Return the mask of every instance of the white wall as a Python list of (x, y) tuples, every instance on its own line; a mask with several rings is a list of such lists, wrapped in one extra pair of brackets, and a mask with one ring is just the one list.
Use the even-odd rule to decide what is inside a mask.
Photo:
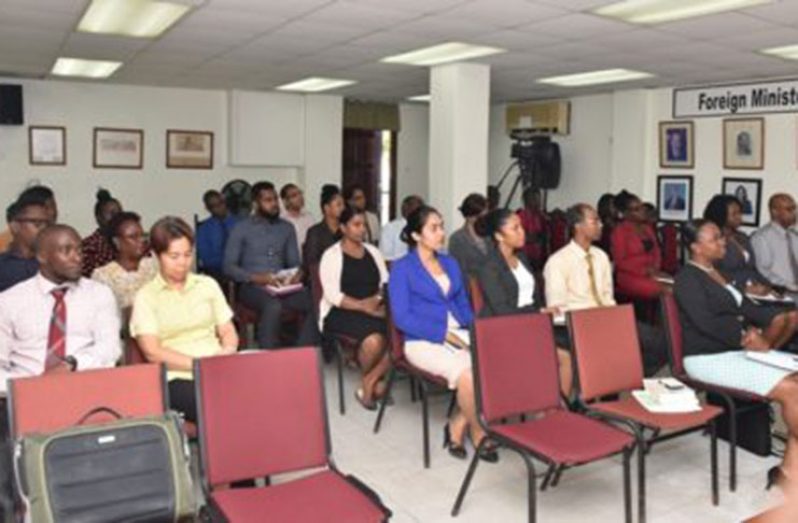
[[(95, 227), (92, 211), (97, 187), (105, 187), (121, 200), (125, 208), (139, 212), (147, 225), (167, 212), (191, 219), (194, 213), (204, 214), (200, 195), (209, 188), (219, 188), (230, 179), (241, 178), (251, 181), (270, 180), (278, 186), (289, 181), (307, 182), (317, 188), (311, 190), (308, 201), (311, 209), (323, 179), (341, 183), (341, 121), (340, 97), (309, 97), (304, 121), (310, 126), (306, 135), (305, 165), (287, 166), (231, 167), (228, 163), (228, 99), (226, 91), (146, 87), (70, 82), (5, 79), (11, 83), (23, 83), (26, 126), (0, 126), (0, 192), (3, 208), (27, 185), (38, 182), (52, 186), (56, 192), (60, 208), (60, 221), (74, 225), (85, 235)], [(95, 126), (139, 128), (144, 130), (144, 165), (141, 171), (92, 168), (92, 130)], [(194, 129), (214, 132), (214, 170), (165, 169), (165, 134), (167, 129)], [(63, 167), (29, 166), (27, 125), (61, 125), (67, 127), (67, 165)]]
[(397, 213), (401, 212), (399, 206), (403, 197), (414, 194), (418, 195), (426, 200), (428, 196), (429, 182), (429, 107), (425, 104), (401, 104), (399, 108), (401, 127), (397, 137)]

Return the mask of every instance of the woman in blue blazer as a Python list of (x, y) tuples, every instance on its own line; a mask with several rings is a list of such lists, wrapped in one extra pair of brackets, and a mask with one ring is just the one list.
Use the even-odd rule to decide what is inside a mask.
[[(408, 217), (401, 237), (411, 248), (410, 252), (392, 265), (389, 281), (389, 296), (393, 321), (405, 337), (405, 356), (411, 364), (429, 373), (446, 379), (450, 388), (457, 391), (458, 411), (445, 427), (444, 444), (452, 456), (462, 459), (467, 457), (464, 442), (467, 430), (476, 449), (485, 436), (477, 420), (469, 343), (469, 327), (474, 319), (459, 266), (453, 258), (439, 253), (445, 242), (445, 233), (441, 215), (432, 207), (422, 206)], [(494, 462), (499, 459), (494, 446), (485, 445), (480, 452), (480, 458)]]

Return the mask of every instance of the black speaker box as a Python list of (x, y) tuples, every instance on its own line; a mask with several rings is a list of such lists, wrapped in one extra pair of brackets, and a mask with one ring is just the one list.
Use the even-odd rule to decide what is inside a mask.
[(24, 125), (22, 86), (17, 84), (0, 84), (0, 125)]
[[(737, 421), (737, 442), (738, 446), (760, 456), (769, 457), (772, 451), (771, 426), (771, 413), (769, 404), (761, 402), (751, 402), (739, 399), (734, 399), (738, 414)], [(717, 431), (718, 436), (726, 441), (730, 441), (730, 428), (728, 410), (718, 418)], [(726, 409), (726, 404), (721, 397), (708, 392), (707, 397), (708, 403)]]

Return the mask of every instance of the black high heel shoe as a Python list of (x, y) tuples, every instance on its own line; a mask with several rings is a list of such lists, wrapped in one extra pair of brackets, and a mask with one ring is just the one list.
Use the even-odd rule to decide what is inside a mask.
[(479, 449), (478, 454), (480, 459), (489, 463), (497, 463), (499, 459), (498, 450), (496, 443), (488, 442)]
[(465, 448), (462, 444), (456, 445), (452, 442), (451, 437), (450, 430), (448, 422), (444, 427), (444, 440), (443, 447), (447, 449), (449, 454), (453, 457), (459, 459), (463, 460), (467, 458), (467, 452)]
[(784, 483), (785, 477), (782, 470), (780, 466), (775, 466), (770, 468), (767, 473), (766, 490), (770, 490), (774, 486), (780, 486)]

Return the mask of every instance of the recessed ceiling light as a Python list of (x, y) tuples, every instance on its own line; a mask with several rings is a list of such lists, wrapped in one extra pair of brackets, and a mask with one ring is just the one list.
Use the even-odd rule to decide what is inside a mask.
[(623, 0), (592, 10), (596, 14), (617, 19), (636, 24), (656, 24), (728, 11), (736, 10), (772, 2), (774, 0)]
[(625, 69), (607, 69), (575, 74), (550, 77), (537, 80), (538, 83), (569, 87), (574, 87), (610, 83), (627, 81), (653, 77), (654, 75), (644, 72)]
[(798, 60), (798, 44), (792, 45), (782, 46), (764, 49), (760, 51), (762, 53), (775, 56), (786, 59), (793, 60)]
[(409, 97), (408, 96), (407, 101), (420, 102), (430, 102), (431, 100), (431, 96), (430, 94), (426, 94), (424, 95), (420, 95)]
[(106, 78), (112, 75), (122, 64), (122, 62), (114, 61), (89, 60), (74, 58), (62, 57), (57, 59), (51, 71), (51, 74), (61, 76), (70, 76), (94, 78)]
[(481, 57), (505, 52), (507, 50), (495, 47), (480, 46), (459, 42), (449, 42), (383, 58), (380, 62), (389, 63), (394, 63), (421, 66), (429, 66)]
[(318, 77), (311, 77), (299, 81), (279, 86), (275, 89), (289, 91), (312, 92), (319, 92), (338, 88), (351, 85), (358, 82), (351, 80), (326, 78)]
[(147, 38), (151, 38), (159, 36), (189, 11), (191, 4), (187, 2), (175, 1), (140, 0), (93, 0), (79, 22), (77, 30), (83, 32), (120, 35)]

